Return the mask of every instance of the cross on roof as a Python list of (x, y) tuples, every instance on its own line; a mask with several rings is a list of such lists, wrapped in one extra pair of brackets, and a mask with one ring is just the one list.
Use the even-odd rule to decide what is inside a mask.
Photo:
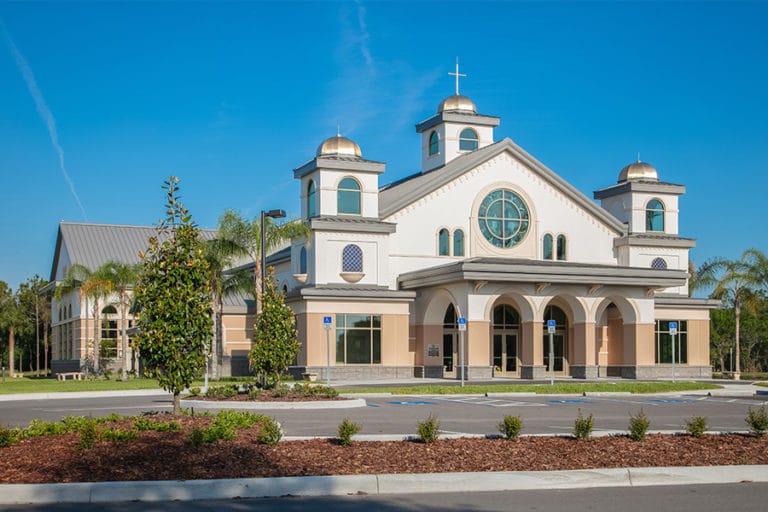
[(452, 73), (453, 72), (449, 72), (448, 74), (456, 77), (456, 93), (455, 93), (458, 97), (459, 93), (459, 77), (465, 77), (468, 75), (459, 73), (459, 60), (457, 56), (456, 61), (456, 71)]

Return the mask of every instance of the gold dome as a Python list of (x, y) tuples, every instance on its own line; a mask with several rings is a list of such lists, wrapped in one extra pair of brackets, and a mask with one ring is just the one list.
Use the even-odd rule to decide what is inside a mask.
[(477, 113), (476, 107), (473, 101), (467, 97), (462, 95), (451, 95), (441, 102), (438, 108), (438, 113), (446, 111), (457, 111)]
[(318, 156), (342, 156), (362, 158), (360, 147), (353, 140), (337, 135), (325, 140), (318, 148), (316, 154)]
[(637, 180), (654, 181), (658, 181), (658, 172), (653, 166), (639, 160), (622, 168), (619, 175), (618, 182), (632, 181)]

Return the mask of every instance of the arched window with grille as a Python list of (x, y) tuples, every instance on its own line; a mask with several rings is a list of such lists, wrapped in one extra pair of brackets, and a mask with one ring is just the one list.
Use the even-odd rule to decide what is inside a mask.
[(363, 254), (361, 248), (353, 244), (345, 246), (342, 252), (342, 272), (363, 272)]
[(646, 206), (646, 231), (657, 232), (664, 232), (665, 227), (664, 224), (664, 205), (657, 199), (651, 199)]
[(662, 258), (658, 257), (652, 260), (651, 267), (652, 268), (656, 270), (666, 270), (668, 267), (666, 260)]

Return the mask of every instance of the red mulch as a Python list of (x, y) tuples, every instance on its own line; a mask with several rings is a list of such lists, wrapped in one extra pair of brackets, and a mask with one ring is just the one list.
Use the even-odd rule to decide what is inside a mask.
[[(257, 443), (259, 428), (237, 431), (237, 440), (194, 446), (187, 439), (192, 426), (205, 427), (212, 420), (204, 417), (181, 417), (184, 431), (158, 433), (153, 431), (139, 432), (139, 439), (120, 442), (97, 442), (92, 449), (76, 450), (79, 434), (30, 438), (0, 450), (0, 483), (80, 482), (89, 481), (217, 479), (228, 478), (360, 474), (580, 469), (588, 468), (757, 464), (768, 464), (768, 436), (760, 438), (746, 435), (706, 435), (698, 439), (689, 436), (651, 435), (640, 443), (623, 436), (603, 437), (584, 441), (553, 437), (527, 437), (512, 441), (501, 439), (477, 439), (439, 440), (431, 444), (405, 441), (395, 442), (355, 442), (349, 447), (342, 447), (333, 441), (323, 440), (281, 442), (276, 448)], [(123, 420), (117, 425), (127, 428), (130, 422)]]

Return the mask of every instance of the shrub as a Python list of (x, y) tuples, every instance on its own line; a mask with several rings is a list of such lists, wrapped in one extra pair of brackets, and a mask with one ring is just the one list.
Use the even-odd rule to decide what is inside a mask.
[(574, 424), (574, 434), (577, 439), (588, 439), (592, 432), (594, 426), (594, 422), (593, 415), (590, 413), (588, 417), (585, 419), (580, 408)]
[(195, 426), (190, 433), (188, 438), (191, 444), (195, 446), (199, 446), (205, 443), (205, 435), (203, 430)]
[(216, 416), (213, 422), (214, 425), (219, 425), (233, 430), (238, 429), (245, 429), (250, 428), (259, 423), (265, 421), (266, 417), (262, 415), (243, 411), (225, 410), (221, 410)]
[(219, 440), (229, 441), (233, 440), (236, 436), (235, 432), (230, 428), (224, 425), (215, 423), (205, 429), (194, 428), (189, 435), (189, 440), (193, 445), (198, 446), (204, 443), (213, 443)]
[(523, 426), (523, 422), (520, 416), (505, 415), (502, 422), (497, 425), (498, 430), (503, 434), (506, 439), (511, 440), (516, 439), (521, 433)]
[(123, 430), (112, 428), (108, 428), (103, 430), (100, 434), (99, 438), (105, 441), (115, 442), (119, 442), (136, 439), (138, 438), (138, 434), (131, 430)]
[(640, 412), (634, 416), (630, 414), (629, 427), (629, 437), (635, 441), (642, 441), (646, 436), (650, 425), (650, 421), (641, 408)]
[(706, 432), (707, 428), (707, 421), (705, 417), (699, 416), (695, 416), (686, 421), (686, 429), (687, 433), (693, 437), (698, 438), (702, 436)]
[(199, 387), (191, 387), (193, 388), (189, 388), (189, 396), (191, 397), (195, 397), (199, 396), (201, 392), (201, 388)]
[(765, 404), (758, 409), (754, 410), (751, 406), (745, 421), (749, 424), (751, 432), (758, 436), (761, 436), (768, 432), (768, 414), (766, 411)]
[(99, 436), (96, 426), (96, 422), (92, 420), (88, 420), (82, 424), (79, 429), (80, 436), (80, 440), (75, 448), (79, 450), (92, 448)]
[(420, 440), (425, 443), (431, 443), (435, 441), (439, 438), (439, 434), (440, 424), (436, 417), (431, 412), (427, 419), (423, 421), (417, 422), (417, 431)]
[(260, 442), (269, 446), (275, 446), (279, 443), (283, 436), (283, 432), (280, 424), (275, 418), (267, 417), (262, 423), (262, 428), (259, 437)]
[(236, 386), (228, 385), (223, 386), (212, 386), (207, 389), (206, 394), (207, 397), (224, 398), (236, 396), (238, 392)]
[(250, 389), (248, 394), (250, 399), (256, 399), (262, 393), (261, 389), (260, 389), (256, 387)]
[(44, 421), (44, 420), (33, 419), (22, 432), (23, 437), (33, 437), (53, 435), (61, 434), (67, 432), (65, 425), (61, 423)]
[(19, 435), (18, 429), (12, 429), (0, 426), (0, 448), (7, 447), (13, 444), (18, 441)]
[(350, 446), (352, 442), (352, 436), (360, 432), (362, 428), (362, 425), (353, 422), (348, 419), (350, 418), (344, 418), (344, 420), (339, 424), (338, 429), (338, 433), (339, 443), (343, 446)]
[(174, 421), (163, 422), (159, 421), (153, 421), (143, 417), (134, 418), (133, 426), (136, 430), (143, 431), (153, 430), (158, 432), (175, 431), (181, 430), (181, 426), (178, 422)]

